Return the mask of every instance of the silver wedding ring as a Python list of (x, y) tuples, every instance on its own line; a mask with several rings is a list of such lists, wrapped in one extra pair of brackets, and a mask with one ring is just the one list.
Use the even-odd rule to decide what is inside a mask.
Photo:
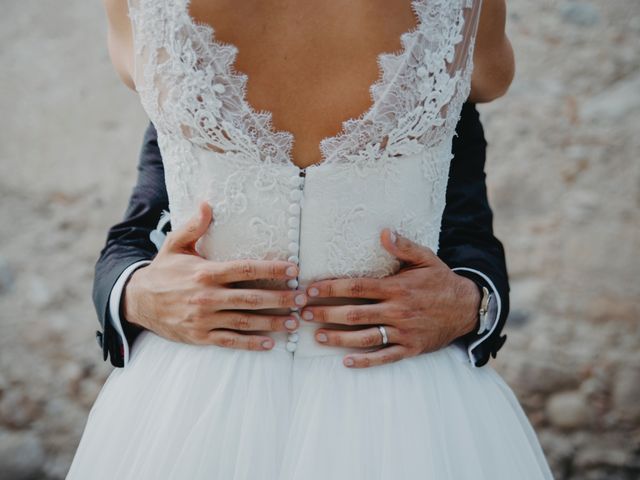
[(384, 345), (388, 344), (388, 338), (386, 330), (384, 326), (379, 325), (377, 328), (378, 328), (382, 336), (382, 344)]

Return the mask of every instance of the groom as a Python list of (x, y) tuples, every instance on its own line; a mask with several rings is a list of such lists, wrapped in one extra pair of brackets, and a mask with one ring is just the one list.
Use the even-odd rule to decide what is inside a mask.
[[(500, 335), (509, 311), (509, 287), (503, 245), (493, 234), (492, 212), (488, 203), (484, 173), (486, 142), (475, 104), (465, 103), (453, 142), (453, 153), (437, 256), (429, 249), (402, 237), (384, 246), (411, 268), (375, 281), (378, 289), (392, 280), (402, 287), (388, 305), (401, 305), (409, 315), (391, 315), (376, 322), (396, 327), (403, 335), (394, 340), (392, 345), (371, 352), (349, 355), (344, 365), (355, 367), (368, 367), (443, 348), (453, 342), (463, 348), (471, 364), (480, 367), (488, 362), (491, 354), (494, 358), (506, 339), (506, 335)], [(178, 312), (181, 284), (177, 269), (187, 270), (194, 264), (184, 252), (188, 250), (196, 256), (193, 246), (205, 225), (198, 225), (196, 219), (181, 230), (173, 233), (171, 242), (164, 242), (158, 255), (164, 228), (159, 221), (162, 210), (169, 210), (162, 160), (154, 127), (150, 124), (146, 132), (138, 166), (138, 177), (124, 219), (109, 230), (106, 243), (95, 266), (93, 299), (103, 331), (96, 331), (97, 340), (103, 352), (103, 361), (108, 356), (115, 367), (125, 367), (138, 334), (146, 328), (171, 339), (186, 337), (186, 322), (179, 322), (180, 315), (170, 318), (161, 304), (172, 293), (171, 308)], [(358, 279), (323, 281), (319, 296), (362, 297), (364, 283)], [(352, 345), (354, 332), (323, 329), (316, 334), (317, 340), (327, 345)], [(313, 309), (317, 320), (331, 319), (331, 323), (353, 323), (353, 319), (341, 318), (333, 313), (330, 306)], [(238, 344), (247, 330), (264, 330), (245, 325), (244, 331), (226, 333), (220, 345)], [(132, 289), (133, 279), (151, 262), (162, 263), (163, 268), (147, 269), (147, 277)], [(361, 338), (361, 346), (379, 346), (378, 339)], [(163, 282), (162, 294), (152, 291), (154, 281)]]

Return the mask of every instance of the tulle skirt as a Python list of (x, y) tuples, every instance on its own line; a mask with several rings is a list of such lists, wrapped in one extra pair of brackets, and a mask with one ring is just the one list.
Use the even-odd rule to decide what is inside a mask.
[(439, 351), (365, 369), (349, 369), (342, 365), (343, 352), (319, 345), (291, 354), (280, 343), (267, 353), (176, 343), (144, 330), (135, 342), (127, 367), (113, 369), (91, 409), (67, 479), (127, 479), (322, 480), (428, 479), (437, 480), (488, 479), (520, 480), (553, 478), (536, 436), (512, 390), (490, 365), (472, 367), (463, 351), (455, 344)]

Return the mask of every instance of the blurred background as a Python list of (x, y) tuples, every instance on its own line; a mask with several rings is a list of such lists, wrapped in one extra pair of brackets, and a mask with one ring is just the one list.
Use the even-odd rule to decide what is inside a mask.
[[(491, 104), (479, 106), (489, 145), (486, 171), (495, 230), (505, 245), (512, 289), (511, 310), (506, 329), (508, 340), (492, 365), (503, 375), (527, 411), (558, 479), (640, 479), (640, 96), (640, 2), (636, 0), (595, 1), (509, 0), (508, 30), (517, 55), (517, 76), (507, 96)], [(0, 27), (0, 355), (0, 479), (64, 479), (93, 402), (112, 367), (103, 361), (94, 333), (99, 327), (91, 298), (94, 265), (109, 227), (121, 219), (135, 178), (138, 151), (147, 120), (134, 94), (120, 83), (107, 57), (103, 8), (99, 1), (1, 1)]]

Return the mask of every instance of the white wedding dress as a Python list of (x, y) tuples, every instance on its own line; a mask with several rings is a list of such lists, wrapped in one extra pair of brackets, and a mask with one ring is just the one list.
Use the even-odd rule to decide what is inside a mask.
[[(136, 50), (136, 86), (145, 109), (156, 127), (163, 158), (173, 229), (181, 228), (203, 198), (211, 203), (215, 222), (196, 246), (206, 259), (288, 259), (299, 264), (300, 274), (296, 282), (255, 282), (259, 287), (302, 288), (317, 279), (361, 276), (382, 277), (398, 270), (399, 262), (380, 246), (379, 233), (386, 226), (437, 252), (454, 130), (469, 89), (480, 0), (414, 0), (411, 4), (417, 19), (416, 28), (403, 34), (401, 52), (379, 55), (380, 77), (371, 87), (373, 105), (361, 117), (344, 122), (341, 134), (321, 141), (322, 161), (300, 170), (291, 159), (292, 134), (272, 129), (270, 112), (257, 112), (246, 102), (246, 76), (233, 69), (237, 48), (217, 41), (212, 27), (195, 23), (189, 12), (188, 0), (131, 0), (129, 5)], [(520, 480), (553, 478), (534, 432), (512, 390), (490, 366), (472, 367), (465, 351), (453, 345), (438, 351), (367, 369), (349, 369), (341, 362), (347, 349), (320, 345), (312, 337), (319, 324), (302, 321), (298, 332), (271, 334), (277, 345), (269, 352), (175, 343), (146, 330), (137, 339), (127, 366), (112, 371), (92, 408), (69, 474), (68, 479), (287, 480), (431, 479), (436, 480), (489, 479)]]

